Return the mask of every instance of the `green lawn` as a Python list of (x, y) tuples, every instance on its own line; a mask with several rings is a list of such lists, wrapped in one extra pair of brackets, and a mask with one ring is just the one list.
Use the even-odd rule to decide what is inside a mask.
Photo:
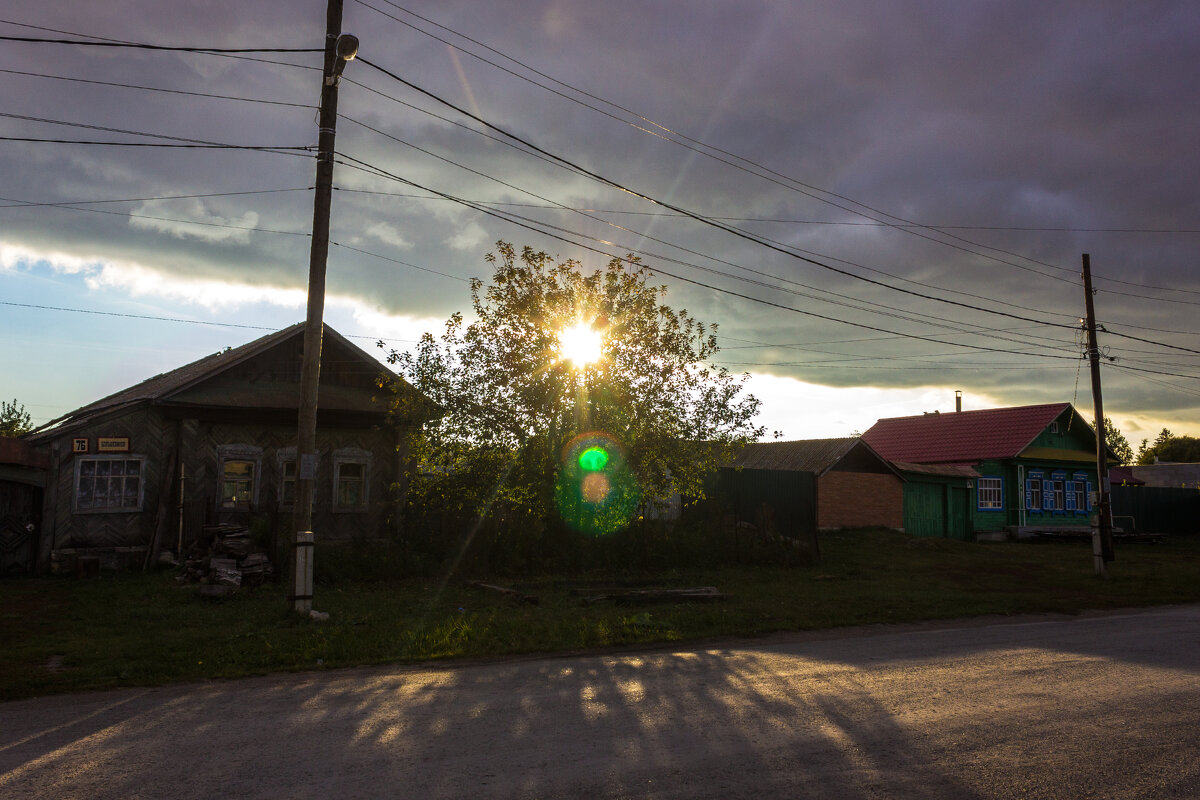
[[(1094, 576), (1089, 543), (985, 544), (917, 538), (881, 531), (849, 531), (821, 535), (822, 564), (803, 568), (738, 568), (647, 576), (586, 575), (586, 581), (558, 577), (505, 583), (540, 597), (539, 605), (522, 605), (456, 579), (357, 583), (344, 580), (317, 586), (315, 607), (332, 615), (325, 623), (289, 614), (282, 585), (270, 585), (220, 601), (201, 600), (194, 587), (177, 586), (171, 573), (106, 573), (97, 579), (0, 580), (0, 700), (68, 691), (254, 675), (268, 672), (587, 649), (722, 636), (755, 636), (773, 632), (980, 615), (1127, 607), (1200, 601), (1200, 537), (1177, 537), (1158, 544), (1120, 544), (1108, 581)], [(722, 602), (624, 607), (605, 602), (585, 606), (571, 590), (586, 582), (633, 577), (668, 586), (716, 586), (730, 597)]]

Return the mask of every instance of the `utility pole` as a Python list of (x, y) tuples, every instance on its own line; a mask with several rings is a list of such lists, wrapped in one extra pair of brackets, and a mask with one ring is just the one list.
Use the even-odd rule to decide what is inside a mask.
[(323, 77), (319, 114), (319, 133), (307, 304), (301, 371), (301, 393), (299, 402), (292, 567), (293, 589), (289, 599), (294, 610), (304, 613), (311, 611), (314, 537), (312, 522), (314, 487), (318, 456), (316, 441), (316, 424), (323, 329), (326, 265), (328, 251), (338, 84), (346, 63), (357, 55), (358, 41), (353, 35), (341, 35), (343, 0), (328, 0)]
[(1114, 560), (1110, 490), (1107, 462), (1105, 427), (1099, 364), (1100, 356), (1097, 340), (1089, 255), (1085, 252), (1082, 256), (1082, 275), (1085, 293), (1087, 340), (1096, 426), (1097, 452), (1096, 456), (1098, 483), (1097, 522), (1093, 523), (1093, 549), (1097, 574), (1106, 577), (1106, 564)]

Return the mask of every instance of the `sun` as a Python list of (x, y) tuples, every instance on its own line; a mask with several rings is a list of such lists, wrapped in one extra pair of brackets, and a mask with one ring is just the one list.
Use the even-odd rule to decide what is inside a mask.
[(560, 356), (578, 366), (583, 366), (599, 360), (602, 354), (602, 334), (586, 324), (579, 323), (561, 331), (558, 336)]

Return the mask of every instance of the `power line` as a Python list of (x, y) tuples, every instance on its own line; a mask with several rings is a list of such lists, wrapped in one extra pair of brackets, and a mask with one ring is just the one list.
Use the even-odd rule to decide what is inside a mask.
[(0, 141), (14, 141), (19, 142), (126, 147), (135, 147), (179, 149), (219, 149), (276, 152), (282, 155), (296, 155), (296, 153), (282, 151), (311, 151), (313, 146), (256, 146), (221, 144), (188, 144), (153, 142), (125, 142), (59, 139), (51, 138), (4, 136), (0, 136)]
[[(1056, 355), (1039, 351), (1025, 352), (947, 341), (915, 334), (909, 334), (795, 308), (709, 284), (655, 267), (644, 265), (649, 271), (723, 294), (802, 315), (911, 339), (988, 352), (999, 352), (1011, 355), (1028, 355), (1040, 358), (1075, 360), (1077, 356)], [(381, 168), (343, 153), (337, 154), (349, 161), (337, 161), (345, 166), (358, 169), (381, 177), (385, 177), (425, 191), (431, 192), (512, 224), (610, 258), (622, 258), (600, 249), (545, 230), (531, 220), (522, 221), (513, 215), (474, 205), (469, 202), (393, 174)]]
[[(1069, 232), (1158, 233), (1200, 234), (1200, 229), (1066, 228), (1054, 228), (993, 226), (946, 225), (931, 223), (917, 227), (1026, 232), (1048, 231)], [(683, 215), (671, 212), (608, 208), (574, 207), (546, 204), (475, 200), (480, 204), (553, 209), (622, 215), (668, 218), (687, 218)], [(711, 219), (733, 222), (753, 222), (801, 225), (832, 226), (889, 227), (884, 223), (872, 221), (849, 221), (715, 215), (708, 215)], [(440, 120), (463, 127), (475, 133), (486, 135), (462, 124), (437, 115), (361, 84), (357, 85)], [(425, 195), (407, 193), (346, 189), (354, 192), (421, 199), (442, 199)], [(501, 139), (488, 136), (491, 140), (503, 143)], [(1136, 284), (1148, 288), (1167, 288)], [(905, 227), (898, 224), (893, 227)]]
[(409, 87), (517, 142), (581, 174), (592, 178), (602, 183), (662, 207), (669, 209), (701, 223), (733, 235), (774, 251), (839, 274), (888, 289), (935, 301), (979, 311), (1062, 328), (1075, 328), (1070, 325), (1034, 319), (922, 293), (885, 283), (835, 267), (804, 255), (786, 246), (766, 240), (735, 227), (725, 225), (705, 216), (657, 199), (630, 188), (587, 169), (567, 159), (549, 152), (526, 140), (501, 128), (398, 76), (366, 59), (361, 59), (363, 63), (376, 69)]
[[(278, 330), (274, 327), (214, 321), (198, 320), (185, 318), (103, 311), (98, 310), (23, 303), (7, 301), (0, 301), (0, 305), (39, 310), (47, 310), (124, 318), (158, 321), (238, 329), (273, 331)], [(377, 341), (389, 341), (411, 343), (419, 340), (380, 337), (361, 334), (341, 334), (347, 338)]]
[[(287, 62), (238, 54), (231, 52), (222, 52), (210, 50), (205, 50), (201, 53), (219, 57), (265, 63), (307, 70), (322, 71), (322, 67)], [(135, 44), (126, 40), (116, 39), (98, 36), (93, 34), (69, 31), (27, 24), (9, 20), (0, 19), (0, 23), (4, 23), (16, 26), (62, 34), (118, 44)], [(319, 49), (313, 52), (321, 52)]]
[[(806, 284), (750, 268), (689, 249), (593, 216), (584, 212), (577, 212), (588, 218), (650, 240), (745, 271), (821, 293), (816, 295), (790, 289), (688, 262), (636, 248), (622, 248), (627, 252), (634, 250), (648, 257), (707, 272), (724, 277), (745, 282), (762, 287), (857, 310), (866, 311), (909, 321), (927, 323), (929, 319), (919, 319), (893, 306), (862, 300), (828, 290), (822, 290)], [(431, 153), (425, 149), (407, 142), (371, 126), (348, 117), (342, 117), (353, 123), (443, 161), (510, 188), (549, 202), (553, 202), (528, 190), (500, 180), (444, 157)], [(555, 229), (577, 236), (585, 236), (579, 232), (539, 222), (545, 228)], [(848, 303), (830, 299), (830, 295), (853, 301)], [(620, 246), (615, 243), (605, 240), (595, 240), (610, 246)], [(878, 311), (866, 306), (873, 306), (887, 311)], [(942, 327), (954, 327), (938, 321)], [(518, 215), (509, 215), (516, 218), (529, 219)], [(1006, 339), (1018, 344), (1024, 344), (1015, 340)]]
[(308, 191), (312, 191), (312, 186), (303, 188), (254, 190), (212, 193), (204, 193), (177, 195), (163, 195), (143, 197), (97, 200), (84, 200), (53, 202), (39, 202), (13, 201), (11, 205), (0, 205), (0, 208), (20, 207), (55, 206), (65, 205), (74, 206), (80, 205), (170, 200), (224, 197), (233, 196)]
[[(208, 145), (224, 145), (224, 143), (207, 140), (110, 127), (78, 122), (48, 118), (37, 117), (6, 112), (0, 112), (0, 117), (49, 124), (130, 135), (149, 137), (166, 140)], [(298, 149), (296, 148), (280, 148), (284, 149)]]
[[(591, 214), (584, 210), (571, 208), (551, 200), (529, 190), (501, 180), (482, 172), (440, 155), (381, 130), (344, 115), (340, 115), (343, 119), (361, 126), (378, 134), (444, 162), (501, 185), (544, 201), (550, 205), (533, 207), (550, 208), (570, 211), (581, 215), (589, 219), (634, 235), (646, 239), (704, 258), (750, 273), (758, 275), (821, 293), (859, 302), (896, 312), (901, 310), (886, 304), (860, 300), (831, 290), (822, 289), (787, 278), (751, 268), (682, 246), (678, 244), (661, 239), (642, 231), (638, 231)], [(740, 276), (735, 276), (725, 272), (701, 266), (644, 250), (635, 248), (625, 248), (632, 249), (646, 256), (709, 272), (761, 286), (768, 285)], [(898, 277), (864, 265), (835, 258), (834, 260), (869, 271), (887, 275), (905, 282), (923, 286), (930, 286), (920, 282)], [(933, 298), (918, 292), (914, 292), (865, 278), (859, 278), (889, 288), (894, 288), (898, 291), (913, 294), (923, 298), (940, 300), (942, 298)], [(847, 305), (831, 300), (824, 296), (815, 296), (802, 293), (790, 292), (808, 298), (841, 305)], [(491, 203), (483, 201), (470, 201), (488, 206), (499, 205), (517, 207), (522, 207), (530, 204), (500, 203)], [(955, 290), (945, 290), (956, 294), (984, 299), (981, 296)], [(1056, 323), (1043, 322), (1013, 315), (1008, 315), (1024, 321), (1035, 321), (1040, 324), (1055, 325)], [(1021, 306), (1003, 301), (993, 301), (1007, 306), (1029, 310)], [(1074, 329), (1074, 325), (1066, 325), (1059, 323), (1059, 327)], [(780, 287), (771, 286), (766, 288), (779, 288), (784, 291), (791, 291)], [(862, 306), (852, 306), (848, 307), (864, 310)], [(1005, 315), (1005, 312), (990, 311), (992, 313)], [(972, 309), (977, 308), (968, 304), (962, 304)], [(539, 223), (548, 227), (555, 227), (545, 223)], [(582, 235), (577, 232), (571, 231), (574, 235)], [(436, 197), (427, 199), (445, 199)], [(929, 287), (940, 289), (942, 287)], [(1047, 313), (1059, 313), (1057, 312), (1043, 312)], [(843, 273), (853, 275), (854, 273)], [(607, 244), (616, 244), (605, 242)]]
[[(577, 168), (569, 162), (565, 163), (556, 156), (547, 157), (546, 155), (542, 155), (537, 152), (531, 152), (528, 150), (520, 148), (508, 140), (491, 136), (485, 132), (479, 131), (474, 128), (462, 124), (462, 122), (447, 119), (442, 116), (428, 112), (428, 110), (417, 107), (410, 103), (405, 102), (397, 98), (379, 91), (363, 84), (355, 84), (374, 93), (387, 98), (392, 101), (399, 103), (418, 112), (432, 116), (432, 118), (444, 121), (468, 131), (485, 138), (494, 142), (498, 142), (518, 151), (525, 155), (534, 157), (560, 168), (567, 169), (571, 172), (580, 175), (586, 176), (586, 178), (591, 178), (596, 181), (595, 176), (589, 173), (581, 168)], [(967, 297), (973, 297), (978, 300), (988, 300), (988, 297), (984, 297), (981, 295), (973, 294), (968, 291), (961, 291), (957, 289), (951, 289), (944, 287), (937, 287), (933, 284), (927, 283), (920, 281), (913, 281), (913, 279), (903, 277), (881, 270), (874, 269), (874, 267), (866, 266), (862, 264), (857, 264), (847, 260), (834, 257), (825, 254), (812, 252), (813, 251), (802, 251), (802, 249), (796, 248), (796, 251), (802, 253), (806, 253), (831, 260), (838, 261), (840, 263), (858, 267), (864, 270), (877, 273), (877, 275), (883, 275), (905, 283), (910, 283), (922, 287), (944, 291), (948, 291), (948, 293)], [(412, 144), (391, 136), (391, 134), (385, 133), (376, 129), (378, 128), (371, 128), (371, 130), (390, 138), (395, 139), (402, 144), (409, 146), (426, 154), (443, 161), (450, 163), (462, 168), (483, 176), (489, 180), (497, 180), (488, 175), (486, 175), (472, 170), (468, 167), (464, 167), (456, 162), (449, 160), (443, 156), (439, 156), (427, 150), (421, 148), (417, 145)], [(1007, 306), (1015, 308), (1020, 308), (1024, 311), (1028, 311), (1040, 313), (1063, 315), (1063, 317), (1072, 317), (1072, 314), (1062, 314), (1059, 312), (1045, 311), (1045, 309), (1035, 309), (1027, 308), (1023, 306), (1019, 306), (1012, 303), (1000, 300), (993, 300), (1003, 306)], [(418, 88), (422, 93), (435, 98), (441, 103), (445, 104), (458, 112), (465, 114), (471, 119), (481, 121), (483, 125), (488, 125), (486, 121), (481, 120), (472, 114), (467, 113), (453, 104), (447, 102), (438, 97), (432, 95), (424, 90)], [(513, 188), (517, 188), (517, 190), (525, 193), (533, 197), (539, 197), (538, 194), (525, 190), (521, 190), (517, 187), (513, 187), (509, 184), (504, 184), (504, 181), (499, 181), (504, 185)], [(572, 209), (571, 208), (562, 204), (553, 204), (554, 206), (559, 207), (559, 209), (575, 211), (582, 211), (584, 210)], [(602, 218), (597, 220), (614, 226), (613, 227), (621, 228), (625, 230), (629, 230), (619, 225), (606, 221)], [(782, 247), (787, 247), (780, 242), (768, 239), (762, 239), (762, 241), (766, 241)], [(690, 213), (686, 212), (680, 212), (672, 216), (685, 217), (691, 217)], [(392, 76), (389, 72), (388, 75), (395, 78), (402, 83), (406, 83), (403, 79), (396, 76)], [(529, 146), (523, 139), (517, 138), (516, 141)], [(499, 205), (501, 204), (486, 203), (486, 201), (480, 201), (481, 204), (488, 205)], [(622, 187), (622, 190), (633, 194), (638, 197), (643, 197), (641, 196), (637, 196), (636, 192), (630, 192)], [(707, 219), (721, 219), (725, 217), (710, 217), (706, 216)], [(748, 231), (743, 231), (741, 232), (749, 236)], [(743, 230), (738, 228), (731, 228), (731, 230)], [(849, 273), (853, 277), (861, 277), (859, 276), (854, 276), (853, 273)], [(606, 185), (611, 185), (602, 180), (599, 182), (605, 182)], [(386, 73), (386, 69), (382, 71)], [(829, 269), (833, 269), (833, 267), (829, 267)], [(863, 280), (867, 278), (859, 278)], [(884, 286), (888, 284), (880, 284)], [(900, 291), (904, 291), (904, 289), (900, 289)], [(511, 204), (514, 205), (521, 205), (519, 204)], [(637, 234), (640, 235), (647, 235), (645, 234)]]
[(253, 103), (312, 109), (316, 108), (314, 104), (289, 102), (259, 98), (251, 98), (211, 93), (182, 90), (106, 81), (9, 69), (0, 69), (0, 73), (11, 74), (98, 85), (191, 96), (230, 100)]
[(60, 209), (117, 216), (131, 220), (143, 219), (211, 227), (306, 237), (310, 237), (312, 232), (302, 231), (288, 231), (233, 224), (175, 218), (143, 214), (137, 214), (100, 209), (76, 207), (65, 203), (50, 203), (26, 204), (12, 198), (0, 197), (0, 201), (10, 202), (14, 205), (0, 206), (0, 208), (6, 208), (19, 207), (23, 205), (33, 205), (39, 207), (52, 207)]
[(324, 53), (322, 48), (229, 48), (157, 45), (153, 44), (123, 41), (94, 41), (23, 37), (0, 35), (0, 40), (28, 43), (55, 44), (95, 47), (126, 48), (162, 51), (204, 53)]
[(465, 283), (470, 283), (471, 279), (458, 276), (409, 263), (404, 261), (348, 245), (337, 242), (331, 240), (328, 244), (344, 249), (394, 263), (414, 269), (448, 278)]
[[(895, 228), (934, 242), (1073, 285), (1075, 281), (971, 250), (937, 238), (919, 234), (918, 229), (929, 230), (963, 243), (1020, 259), (1056, 270), (1073, 274), (1075, 270), (947, 233), (948, 230), (1085, 230), (1099, 231), (1106, 229), (1030, 228), (991, 226), (955, 226), (933, 225), (912, 221), (871, 206), (865, 203), (780, 173), (754, 161), (685, 135), (630, 109), (551, 76), (495, 48), (410, 10), (391, 0), (381, 0), (389, 6), (463, 39), (566, 89), (619, 110), (659, 130), (661, 134), (557, 90), (452, 43), (361, 0), (355, 0), (360, 4), (407, 27), (515, 77), (617, 121), (654, 136), (837, 208), (871, 220), (868, 224)], [(1151, 286), (1113, 278), (1101, 278), (1107, 282), (1166, 291), (1182, 291), (1200, 295), (1200, 291)], [(858, 209), (848, 207), (795, 187), (800, 187), (847, 202), (889, 219), (881, 220)], [(1156, 298), (1110, 290), (1102, 290), (1113, 294), (1152, 300)], [(742, 163), (735, 163), (712, 153), (718, 153)], [(767, 174), (760, 174), (742, 165), (748, 165)], [(1177, 232), (1200, 233), (1200, 229)]]
[(585, 168), (563, 157), (545, 150), (523, 138), (485, 120), (431, 92), (412, 83), (366, 59), (359, 58), (362, 62), (403, 84), (506, 137), (564, 165), (568, 168), (618, 190), (681, 214), (694, 220), (777, 252), (836, 273), (885, 288), (938, 302), (1053, 327), (1075, 329), (1074, 325), (1039, 320), (944, 298), (928, 295), (888, 284), (835, 267), (802, 254), (791, 248), (751, 234), (741, 229), (723, 224), (697, 213), (647, 195)]

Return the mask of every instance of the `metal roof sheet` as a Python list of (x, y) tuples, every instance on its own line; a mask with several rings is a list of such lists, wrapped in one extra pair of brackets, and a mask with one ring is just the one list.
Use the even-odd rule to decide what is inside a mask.
[[(874, 457), (879, 457), (857, 437), (787, 441), (746, 444), (735, 459), (734, 466), (743, 468), (811, 472), (819, 475), (834, 467), (857, 447), (861, 446)], [(890, 465), (879, 458), (880, 463), (890, 470)]]
[(984, 460), (1017, 457), (1051, 423), (1071, 407), (1070, 403), (1048, 404), (880, 419), (862, 437), (873, 449), (888, 460), (916, 463), (964, 463)]

